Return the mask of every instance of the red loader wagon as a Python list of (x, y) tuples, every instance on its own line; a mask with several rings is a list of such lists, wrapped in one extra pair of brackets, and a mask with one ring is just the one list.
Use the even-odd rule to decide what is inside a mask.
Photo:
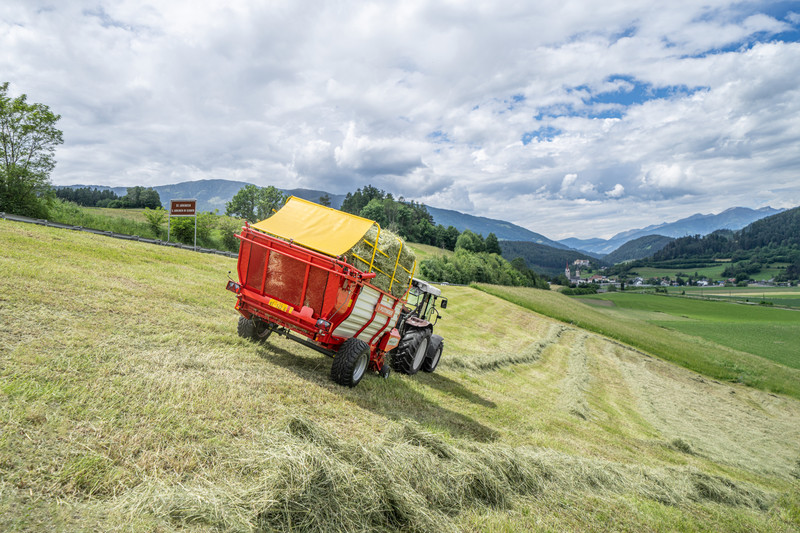
[[(242, 228), (237, 268), (239, 281), (229, 281), (226, 287), (237, 295), (236, 309), (241, 313), (237, 330), (240, 336), (261, 342), (266, 341), (272, 333), (277, 333), (332, 357), (331, 377), (336, 383), (351, 387), (357, 385), (368, 369), (388, 377), (387, 354), (394, 370), (413, 375), (419, 370), (434, 372), (443, 351), (443, 338), (433, 334), (433, 327), (440, 316), (435, 306), (441, 291), (425, 282), (413, 278), (416, 262), (408, 269), (400, 263), (403, 241), (398, 239), (399, 249), (395, 257), (379, 248), (380, 227), (372, 221), (291, 196), (283, 207), (269, 219)], [(357, 255), (351, 251), (357, 244), (372, 254)], [(365, 236), (376, 228), (377, 233), (373, 241)], [(381, 264), (392, 268), (380, 268), (375, 258), (380, 253)], [(447, 300), (442, 298), (441, 307), (446, 308)], [(409, 280), (400, 285), (399, 279)]]

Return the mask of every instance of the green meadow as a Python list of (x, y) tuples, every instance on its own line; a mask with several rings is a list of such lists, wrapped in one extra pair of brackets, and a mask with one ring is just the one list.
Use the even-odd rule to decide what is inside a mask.
[[(566, 297), (553, 291), (539, 291), (494, 286), (478, 285), (480, 289), (537, 312), (620, 341), (695, 371), (721, 380), (739, 382), (770, 391), (784, 393), (800, 399), (800, 371), (795, 363), (787, 367), (786, 362), (796, 361), (797, 338), (800, 338), (800, 313), (788, 310), (757, 308), (729, 303), (674, 298), (642, 294), (610, 293), (589, 300)], [(718, 326), (734, 336), (723, 343), (704, 336), (714, 329), (709, 322)], [(747, 350), (743, 343), (753, 347), (772, 333), (778, 333), (777, 341), (755, 353)], [(730, 306), (722, 308), (713, 307), (717, 321), (700, 322), (691, 317), (704, 317), (703, 310), (715, 305)], [(629, 309), (615, 307), (615, 294), (625, 303), (632, 302)], [(747, 335), (734, 332), (737, 327), (758, 337), (752, 342), (746, 339)], [(604, 302), (605, 305), (589, 306), (585, 301)], [(715, 339), (724, 340), (725, 334), (715, 334)], [(682, 322), (679, 327), (672, 327), (675, 322)], [(759, 320), (749, 318), (755, 313)], [(665, 326), (662, 322), (670, 322), (670, 327)], [(664, 309), (670, 309), (676, 314), (671, 314)]]
[[(706, 267), (677, 269), (673, 268), (637, 267), (631, 269), (630, 275), (637, 275), (645, 279), (669, 277), (673, 279), (679, 275), (685, 278), (689, 276), (696, 278), (700, 278), (705, 277), (709, 279), (718, 280), (723, 279), (723, 271), (731, 264), (727, 262), (721, 262), (715, 265)], [(785, 267), (787, 263), (775, 263), (764, 267), (757, 273), (751, 274), (751, 278), (757, 281), (768, 280), (773, 278), (781, 272), (781, 267)]]
[(585, 303), (610, 302), (614, 307), (601, 306), (596, 308), (620, 321), (633, 320), (642, 320), (655, 326), (665, 328), (712, 341), (739, 351), (757, 355), (767, 359), (800, 370), (800, 311), (715, 300), (703, 300), (648, 294), (609, 293), (601, 295), (579, 297)]
[[(659, 353), (613, 339), (612, 320), (593, 307), (553, 292), (513, 288), (522, 306), (491, 294), (501, 288), (441, 287), (450, 302), (435, 330), (445, 338), (444, 356), (435, 374), (366, 376), (355, 389), (340, 387), (329, 380), (330, 358), (275, 335), (262, 345), (237, 337), (233, 294), (224, 289), (234, 259), (71, 231), (0, 220), (0, 531), (417, 531), (797, 531), (800, 527), (800, 402), (789, 386), (785, 394), (773, 394), (770, 382), (726, 383), (662, 360)], [(783, 368), (788, 382), (797, 383), (797, 370), (706, 341), (705, 348), (740, 365), (762, 361), (751, 373), (765, 377), (773, 366)], [(629, 333), (647, 327), (686, 342), (697, 337), (653, 326), (641, 317)], [(556, 320), (530, 310), (534, 302), (548, 312), (574, 313), (573, 320)], [(609, 337), (592, 332), (608, 326)]]

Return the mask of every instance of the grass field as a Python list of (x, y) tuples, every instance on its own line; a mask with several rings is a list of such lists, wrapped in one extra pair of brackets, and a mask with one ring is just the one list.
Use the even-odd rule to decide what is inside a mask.
[[(590, 307), (578, 299), (572, 299), (551, 291), (480, 285), (481, 289), (537, 312), (616, 339), (700, 373), (725, 381), (736, 381), (769, 391), (784, 393), (800, 400), (800, 371), (776, 363), (758, 355), (719, 344), (708, 339), (653, 325), (647, 320), (663, 320), (675, 317), (656, 309), (646, 312), (642, 311), (636, 317), (631, 313), (620, 315), (607, 308)], [(800, 316), (793, 316), (787, 322), (781, 322), (781, 333), (790, 336), (799, 329), (796, 321)], [(783, 313), (795, 313), (794, 311), (768, 310)], [(719, 304), (733, 306), (739, 309), (735, 304)], [(789, 345), (789, 352), (796, 341)], [(692, 321), (687, 316), (687, 325)], [(635, 297), (640, 295), (623, 295)], [(714, 303), (698, 301), (707, 304)]]
[[(684, 277), (692, 276), (696, 278), (695, 273), (700, 277), (705, 277), (709, 279), (718, 280), (723, 278), (722, 273), (731, 263), (721, 263), (713, 266), (698, 268), (691, 268), (677, 269), (667, 268), (637, 267), (632, 269), (631, 274), (634, 272), (645, 279), (669, 277), (673, 279), (680, 273)], [(758, 273), (752, 274), (750, 278), (757, 281), (768, 280), (773, 278), (781, 272), (780, 266), (786, 267), (786, 263), (777, 263), (761, 269)]]
[(767, 303), (777, 307), (784, 307), (800, 309), (800, 287), (673, 287), (669, 287), (668, 292), (674, 295), (684, 295), (689, 297), (713, 300), (731, 301), (741, 303)]
[(122, 218), (131, 220), (136, 222), (147, 223), (147, 220), (144, 215), (144, 209), (119, 209), (109, 208), (87, 207), (82, 207), (87, 213), (98, 216), (113, 218)]
[(418, 263), (428, 258), (444, 255), (449, 256), (453, 254), (452, 251), (440, 248), (434, 246), (416, 243), (408, 243), (409, 248), (413, 250), (416, 255)]
[[(172, 221), (172, 229), (170, 233), (167, 215), (156, 232), (147, 221), (144, 209), (120, 209), (85, 207), (68, 202), (59, 201), (55, 208), (51, 210), (50, 217), (53, 221), (65, 224), (154, 239), (167, 240), (168, 232), (170, 242), (178, 242), (174, 225), (176, 220)], [(202, 228), (198, 237), (197, 245), (222, 250), (226, 249), (222, 231), (236, 231), (244, 224), (244, 220), (222, 215), (213, 215), (209, 221), (211, 225), (207, 236), (203, 237)], [(193, 237), (191, 232), (185, 244), (193, 244)], [(193, 218), (189, 221), (194, 223)], [(202, 227), (202, 216), (200, 224)]]
[[(737, 384), (718, 383), (572, 325), (552, 320), (484, 292), (465, 287), (443, 287), (450, 304), (436, 330), (445, 337), (445, 353), (438, 372), (410, 377), (394, 374), (387, 380), (369, 374), (355, 390), (335, 386), (329, 379), (330, 359), (279, 337), (262, 346), (236, 337), (233, 298), (224, 288), (233, 259), (0, 220), (0, 496), (0, 531), (575, 531), (796, 531), (800, 526), (799, 401)], [(553, 302), (593, 309), (563, 296)]]
[(634, 271), (639, 276), (645, 279), (652, 278), (661, 278), (669, 276), (673, 280), (679, 272), (686, 276), (691, 275), (692, 277), (696, 273), (701, 277), (718, 280), (722, 278), (722, 273), (729, 264), (721, 264), (709, 267), (685, 269), (672, 269), (645, 267), (637, 267), (632, 270), (631, 275)]
[(634, 319), (643, 320), (651, 324), (702, 338), (744, 352), (757, 355), (792, 368), (800, 369), (800, 312), (753, 305), (744, 305), (721, 301), (710, 301), (650, 294), (608, 293), (601, 295), (579, 297), (583, 302), (602, 301), (614, 303), (614, 307), (602, 307), (598, 309), (613, 316), (616, 320), (623, 321)]

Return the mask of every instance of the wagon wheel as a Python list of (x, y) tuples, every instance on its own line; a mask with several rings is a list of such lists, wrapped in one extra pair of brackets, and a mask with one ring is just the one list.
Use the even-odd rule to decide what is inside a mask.
[(273, 331), (269, 323), (259, 320), (254, 320), (254, 330), (252, 338), (259, 342), (265, 342), (269, 338)]
[(418, 372), (424, 362), (428, 349), (431, 333), (429, 329), (412, 329), (405, 334), (393, 354), (392, 361), (392, 366), (399, 372), (412, 375)]
[(237, 327), (237, 332), (240, 337), (256, 341), (263, 342), (267, 340), (273, 331), (268, 322), (265, 322), (256, 318), (250, 318), (250, 319), (240, 316)]
[(429, 373), (434, 371), (438, 365), (443, 351), (443, 337), (436, 335), (432, 335), (430, 340), (425, 359), (422, 365), (422, 370)]
[(252, 339), (255, 331), (255, 326), (254, 322), (250, 319), (240, 316), (238, 320), (237, 332), (240, 337), (248, 339)]
[(350, 338), (343, 343), (335, 355), (331, 370), (331, 379), (338, 384), (345, 386), (352, 387), (356, 386), (360, 381), (364, 375), (370, 359), (370, 349), (368, 343), (356, 338)]

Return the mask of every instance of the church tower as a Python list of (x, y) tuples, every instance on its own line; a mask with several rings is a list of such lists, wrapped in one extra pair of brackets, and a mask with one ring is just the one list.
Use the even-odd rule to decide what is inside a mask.
[(571, 278), (571, 274), (568, 261), (567, 261), (565, 269), (565, 275), (568, 280), (572, 279)]

